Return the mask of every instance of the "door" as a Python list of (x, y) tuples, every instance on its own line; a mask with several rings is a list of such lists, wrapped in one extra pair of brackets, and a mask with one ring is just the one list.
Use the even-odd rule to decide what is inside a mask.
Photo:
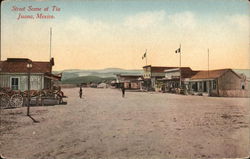
[(203, 83), (203, 92), (207, 92), (207, 82), (205, 80)]

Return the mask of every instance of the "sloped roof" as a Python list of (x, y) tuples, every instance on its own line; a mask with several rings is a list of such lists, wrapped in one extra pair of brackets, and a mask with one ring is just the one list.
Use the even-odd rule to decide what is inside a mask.
[[(23, 59), (18, 58), (14, 59), (8, 59), (5, 61), (0, 61), (0, 72), (13, 73), (24, 73), (28, 72), (27, 65), (28, 62), (31, 62), (31, 60), (27, 59)], [(32, 64), (31, 73), (50, 73), (52, 69), (52, 66), (50, 62), (33, 61)]]
[(231, 69), (220, 69), (218, 70), (202, 71), (198, 71), (195, 75), (191, 77), (191, 80), (198, 79), (215, 79), (220, 77), (226, 73), (226, 72), (231, 71), (240, 78), (240, 76)]

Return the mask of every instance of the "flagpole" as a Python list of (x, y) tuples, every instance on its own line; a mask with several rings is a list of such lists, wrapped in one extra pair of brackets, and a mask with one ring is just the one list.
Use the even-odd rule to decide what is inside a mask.
[(180, 57), (179, 55), (180, 59), (179, 67), (180, 77), (180, 85), (179, 83), (180, 87), (181, 90), (181, 43), (180, 45)]
[(147, 65), (147, 48), (145, 54), (146, 52), (146, 67)]
[(51, 58), (51, 48), (52, 36), (52, 28), (50, 28), (50, 57), (49, 61)]
[[(208, 49), (208, 78), (209, 80), (209, 47)], [(208, 96), (210, 92), (210, 82), (208, 81)]]
[(209, 47), (208, 49), (208, 79), (209, 77)]

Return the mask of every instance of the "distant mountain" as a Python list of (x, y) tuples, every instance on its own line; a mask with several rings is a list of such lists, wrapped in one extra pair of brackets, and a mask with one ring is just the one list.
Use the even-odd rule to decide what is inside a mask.
[(74, 69), (59, 71), (54, 71), (58, 73), (61, 72), (62, 74), (62, 81), (67, 80), (65, 79), (70, 79), (80, 77), (89, 76), (93, 76), (103, 78), (114, 77), (112, 78), (116, 77), (116, 74), (143, 74), (143, 70), (128, 70), (117, 68), (105, 68), (107, 69), (91, 70), (86, 70)]
[(82, 76), (80, 77), (70, 78), (63, 80), (62, 81), (63, 84), (74, 84), (89, 83), (95, 83), (108, 82), (112, 82), (110, 81), (115, 80), (115, 77), (101, 78), (102, 77), (92, 76)]

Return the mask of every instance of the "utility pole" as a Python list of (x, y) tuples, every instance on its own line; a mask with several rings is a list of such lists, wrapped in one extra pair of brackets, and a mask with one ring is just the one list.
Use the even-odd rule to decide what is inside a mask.
[[(2, 47), (2, 41), (1, 41), (2, 39), (1, 36), (2, 38), (1, 34), (2, 34), (1, 30), (3, 30), (1, 28), (3, 27), (0, 27), (0, 44)], [(0, 50), (0, 62), (1, 60), (2, 53), (0, 48)], [(0, 12), (2, 15), (1, 8), (3, 7), (0, 7)], [(0, 23), (1, 21), (1, 17), (3, 16), (0, 16)], [(1, 4), (3, 3), (1, 2), (0, 2)]]
[(180, 48), (180, 53), (179, 57), (180, 57), (179, 65), (180, 79), (179, 83), (180, 87), (181, 90), (181, 45), (180, 43), (180, 47), (179, 50)]
[(209, 77), (209, 48), (208, 50), (208, 79)]
[(51, 49), (52, 37), (52, 28), (50, 28), (50, 52), (49, 61), (51, 58)]
[[(208, 55), (208, 60), (207, 58), (208, 62), (207, 60), (208, 64), (208, 72), (207, 76), (208, 76), (207, 78), (209, 79), (209, 48), (208, 48), (207, 52), (208, 50), (207, 54), (208, 53), (207, 57)], [(208, 80), (208, 96), (210, 94), (210, 90), (211, 82), (212, 81)]]

